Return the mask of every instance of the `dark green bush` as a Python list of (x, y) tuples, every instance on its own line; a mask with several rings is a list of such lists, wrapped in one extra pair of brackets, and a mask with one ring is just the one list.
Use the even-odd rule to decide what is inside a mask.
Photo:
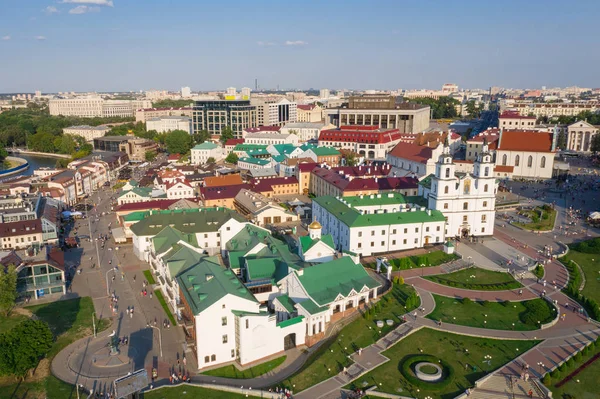
[(582, 358), (582, 356), (583, 356), (581, 352), (579, 352), (574, 356), (575, 362), (580, 362)]
[(463, 298), (462, 298), (461, 302), (463, 303), (461, 304), (467, 305), (472, 303), (471, 299), (467, 297)]
[(542, 381), (542, 383), (548, 387), (550, 387), (551, 383), (552, 383), (552, 379), (549, 373), (546, 373), (543, 378)]
[(545, 301), (541, 300), (534, 300), (530, 301), (522, 302), (526, 309), (525, 311), (519, 314), (519, 318), (523, 323), (528, 325), (533, 326), (539, 327), (538, 321), (544, 324), (554, 319), (554, 309), (551, 304)]

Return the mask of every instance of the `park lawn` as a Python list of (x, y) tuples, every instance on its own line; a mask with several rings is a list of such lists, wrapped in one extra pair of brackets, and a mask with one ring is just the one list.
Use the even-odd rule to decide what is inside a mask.
[(230, 365), (215, 369), (204, 372), (202, 374), (211, 376), (228, 378), (239, 379), (248, 379), (260, 376), (274, 369), (283, 363), (287, 356), (284, 356), (265, 362), (253, 367), (244, 370), (240, 370), (234, 365)]
[(180, 399), (183, 397), (209, 399), (244, 399), (248, 396), (241, 394), (216, 390), (185, 384), (172, 387), (168, 386), (167, 387), (143, 393), (141, 396), (142, 399)]
[(529, 223), (514, 223), (515, 225), (523, 228), (528, 230), (543, 231), (551, 231), (554, 227), (555, 221), (557, 213), (555, 209), (544, 210), (543, 211), (541, 207), (537, 207), (532, 210), (526, 212), (527, 216), (531, 219), (534, 214), (539, 216), (540, 211), (542, 211), (549, 214), (548, 219), (540, 218), (537, 222), (533, 221)]
[[(541, 341), (498, 340), (452, 334), (447, 332), (424, 328), (408, 336), (382, 354), (390, 360), (365, 375), (358, 378), (349, 385), (364, 388), (379, 385), (378, 391), (409, 397), (424, 397), (429, 396), (433, 398), (451, 399), (464, 392), (467, 387), (472, 387), (475, 381), (481, 378), (490, 372), (499, 368), (534, 346)], [(400, 367), (404, 358), (411, 355), (420, 355), (422, 349), (422, 354), (432, 355), (445, 361), (453, 368), (455, 373), (453, 382), (441, 390), (436, 391), (421, 387), (417, 388), (411, 385), (403, 376), (400, 371)], [(483, 363), (485, 355), (491, 356), (489, 363)]]
[(553, 393), (553, 397), (559, 399), (568, 397), (568, 395), (572, 398), (581, 398), (600, 399), (600, 392), (598, 389), (598, 381), (600, 381), (600, 358), (596, 358), (592, 363), (559, 388), (556, 387), (557, 384), (576, 370), (589, 360), (599, 353), (600, 349), (590, 350), (589, 355), (583, 355), (581, 361), (573, 363), (575, 364), (566, 370), (557, 378), (552, 380), (552, 384), (549, 387)]
[[(472, 327), (485, 328), (501, 330), (509, 330), (513, 329), (517, 331), (527, 331), (539, 329), (538, 321), (544, 324), (553, 320), (555, 316), (555, 311), (551, 304), (541, 298), (520, 302), (489, 302), (485, 303), (473, 301), (463, 302), (455, 298), (433, 294), (436, 304), (435, 309), (426, 318), (445, 323), (461, 325)], [(536, 311), (530, 311), (531, 307), (535, 307)]]
[(480, 290), (508, 290), (522, 288), (522, 284), (517, 281), (508, 273), (483, 269), (476, 267), (469, 268), (447, 274), (429, 276), (425, 276), (424, 278), (442, 285), (465, 289)]
[[(459, 256), (455, 254), (447, 254), (440, 250), (439, 251), (435, 251), (425, 254), (412, 256), (401, 258), (393, 258), (388, 260), (395, 270), (405, 270), (415, 268), (419, 268), (421, 264), (425, 264), (425, 267), (433, 267), (459, 259)], [(363, 265), (376, 270), (376, 263), (371, 263)]]
[[(39, 319), (46, 322), (55, 336), (55, 341), (46, 358), (42, 360), (44, 366), (39, 366), (40, 371), (32, 378), (28, 377), (23, 383), (16, 383), (14, 378), (7, 377), (0, 379), (0, 399), (8, 398), (37, 399), (41, 397), (54, 398), (75, 398), (76, 394), (74, 386), (63, 382), (49, 374), (49, 366), (54, 356), (68, 345), (77, 340), (93, 333), (92, 320), (92, 315), (94, 311), (93, 303), (91, 297), (84, 297), (74, 299), (30, 306), (26, 308), (30, 311)], [(109, 323), (106, 319), (96, 320), (97, 333), (108, 327)]]
[(168, 306), (160, 289), (156, 289), (155, 291), (155, 295), (162, 307), (166, 313), (170, 321), (173, 326), (176, 326), (176, 321)]
[(156, 282), (150, 270), (145, 270), (144, 269), (143, 274), (148, 283), (152, 285), (156, 284)]
[[(381, 310), (369, 320), (362, 315), (343, 328), (338, 334), (322, 344), (310, 357), (300, 371), (282, 382), (285, 387), (295, 392), (299, 392), (329, 378), (351, 364), (351, 360), (347, 357), (350, 353), (355, 352), (360, 348), (364, 348), (374, 343), (399, 325), (402, 315), (415, 309), (419, 305), (405, 307), (407, 298), (414, 290), (411, 286), (394, 284), (392, 290), (381, 299)], [(394, 320), (394, 326), (387, 326), (386, 323), (380, 331), (376, 326), (376, 320)]]
[(581, 268), (585, 276), (585, 285), (581, 293), (590, 299), (594, 299), (598, 303), (600, 303), (600, 254), (591, 254), (579, 252), (572, 249), (570, 249), (567, 256), (571, 260), (575, 261)]

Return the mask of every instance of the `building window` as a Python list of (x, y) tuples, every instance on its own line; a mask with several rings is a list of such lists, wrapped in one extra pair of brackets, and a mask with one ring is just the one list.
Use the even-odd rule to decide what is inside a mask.
[(396, 240), (392, 240), (392, 245), (396, 245)]
[(405, 244), (407, 244), (407, 239), (403, 239), (403, 244), (407, 245)]
[(392, 234), (396, 234), (396, 229), (393, 229)]
[(545, 168), (546, 162), (546, 157), (544, 156), (542, 156), (540, 163), (540, 167), (543, 168)]
[(463, 222), (467, 222), (467, 220), (468, 216), (466, 215), (464, 215), (463, 218)]
[(444, 203), (444, 207), (442, 208), (447, 209), (448, 209), (448, 203)]
[(502, 165), (505, 166), (507, 165), (507, 156), (505, 153), (502, 158)]
[(481, 232), (484, 233), (485, 233), (485, 227), (482, 227)]
[(358, 233), (358, 237), (362, 237), (362, 232), (359, 231)]
[(228, 337), (226, 334), (222, 336), (222, 340), (223, 344), (226, 344), (228, 341)]
[(428, 225), (426, 228), (426, 232), (429, 232), (429, 228)]
[(448, 194), (449, 192), (449, 188), (450, 187), (446, 186), (444, 188), (444, 194)]
[(245, 328), (248, 329), (249, 327), (249, 319), (246, 319), (245, 322)]
[(375, 234), (375, 232), (373, 231), (371, 231), (371, 236), (374, 236)]
[(371, 247), (374, 247), (374, 242), (371, 242)]
[(485, 171), (484, 176), (486, 176), (486, 178), (489, 174), (489, 167), (485, 167)]
[(534, 158), (530, 155), (528, 158), (527, 166), (530, 168), (532, 167), (533, 159)]
[(515, 165), (513, 166), (518, 167), (520, 163), (520, 156), (518, 155), (516, 155), (515, 160)]
[(358, 243), (358, 248), (362, 248), (362, 243)]
[(485, 184), (484, 187), (484, 192), (488, 192), (488, 184)]
[(436, 229), (436, 231), (440, 231), (440, 226), (437, 226)]
[(222, 317), (222, 326), (226, 326), (227, 324), (227, 317)]
[(232, 349), (231, 352), (231, 357), (234, 358), (235, 358), (235, 349)]
[(468, 202), (464, 202), (463, 205), (463, 210), (468, 210)]
[(414, 244), (418, 244), (418, 238), (415, 238), (414, 240)]
[(407, 234), (408, 230), (406, 227), (404, 230), (404, 234)]
[(481, 222), (486, 222), (487, 219), (485, 214), (484, 213), (481, 217)]
[(211, 356), (211, 361), (216, 361), (216, 355), (214, 354), (212, 355)]
[(487, 201), (483, 201), (483, 206), (484, 208), (487, 207)]
[(382, 230), (381, 233), (383, 235), (385, 235), (385, 230)]
[(419, 232), (419, 228), (417, 228), (419, 227), (415, 228), (415, 233), (418, 233)]
[(207, 363), (210, 361), (210, 357), (209, 356), (205, 356), (204, 360), (206, 364)]
[(224, 304), (222, 304), (222, 309), (225, 309), (226, 307), (226, 305)]

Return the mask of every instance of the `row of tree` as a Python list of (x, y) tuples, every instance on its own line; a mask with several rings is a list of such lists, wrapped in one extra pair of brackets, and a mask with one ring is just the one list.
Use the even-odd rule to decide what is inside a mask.
[(410, 99), (409, 102), (411, 102), (430, 106), (431, 110), (431, 115), (432, 119), (441, 119), (454, 118), (458, 116), (458, 114), (455, 107), (461, 103), (459, 101), (450, 97), (444, 96), (437, 99), (429, 98), (418, 98)]
[[(584, 120), (593, 125), (600, 125), (600, 114), (588, 111), (584, 111), (575, 116), (568, 116), (562, 115), (554, 117), (543, 116), (537, 117), (537, 123), (551, 124), (552, 123), (569, 125), (578, 121)], [(530, 116), (534, 116), (531, 113)]]

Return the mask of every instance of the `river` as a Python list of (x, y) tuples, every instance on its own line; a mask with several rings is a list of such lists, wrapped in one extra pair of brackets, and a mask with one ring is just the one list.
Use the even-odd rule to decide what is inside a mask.
[(48, 167), (53, 168), (55, 167), (56, 163), (59, 158), (46, 157), (34, 156), (22, 154), (15, 154), (14, 156), (27, 160), (29, 164), (29, 168), (26, 170), (16, 175), (24, 175), (28, 176), (33, 174), (34, 170), (44, 167)]

